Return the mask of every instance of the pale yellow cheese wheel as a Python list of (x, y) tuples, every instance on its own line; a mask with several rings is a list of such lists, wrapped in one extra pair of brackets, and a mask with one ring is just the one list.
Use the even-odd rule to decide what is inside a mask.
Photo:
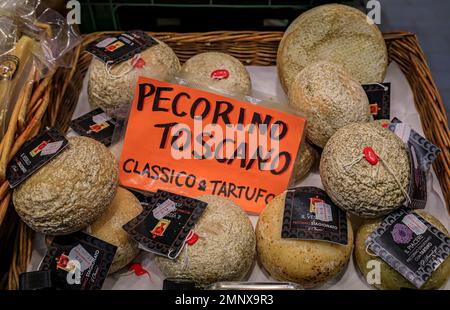
[(111, 273), (115, 272), (129, 264), (139, 252), (138, 243), (132, 239), (126, 231), (121, 227), (137, 216), (142, 212), (142, 208), (138, 199), (129, 191), (121, 187), (119, 187), (110, 207), (91, 225), (90, 229), (92, 235), (104, 241), (117, 246), (117, 251), (113, 261), (109, 272)]
[(282, 281), (289, 281), (297, 283), (307, 288), (318, 286), (332, 279), (345, 269), (352, 253), (353, 243), (353, 233), (349, 219), (348, 222), (348, 245), (341, 245), (323, 241), (306, 240), (282, 238), (281, 235), (286, 192), (272, 199), (261, 213), (256, 227), (257, 249), (259, 260), (262, 265), (273, 278)]

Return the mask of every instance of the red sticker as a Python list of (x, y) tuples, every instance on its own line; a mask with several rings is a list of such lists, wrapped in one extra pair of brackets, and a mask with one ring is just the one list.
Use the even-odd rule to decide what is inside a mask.
[(149, 275), (149, 272), (143, 268), (141, 264), (137, 263), (132, 263), (134, 264), (131, 264), (128, 270), (134, 272), (136, 276), (141, 276), (146, 274)]
[(140, 58), (135, 62), (133, 67), (136, 68), (140, 69), (144, 67), (145, 65), (146, 64), (144, 59), (142, 58)]
[(365, 159), (372, 165), (376, 165), (378, 162), (378, 158), (377, 156), (371, 147), (365, 147), (363, 151)]
[(186, 239), (186, 243), (190, 246), (194, 245), (198, 240), (199, 239), (198, 234), (194, 232), (191, 236)]
[(227, 79), (229, 77), (229, 73), (228, 70), (222, 69), (218, 69), (220, 70), (216, 70), (211, 73), (210, 77), (217, 80)]
[(383, 129), (384, 128), (387, 128), (389, 126), (387, 125), (389, 124), (386, 123), (382, 124)]

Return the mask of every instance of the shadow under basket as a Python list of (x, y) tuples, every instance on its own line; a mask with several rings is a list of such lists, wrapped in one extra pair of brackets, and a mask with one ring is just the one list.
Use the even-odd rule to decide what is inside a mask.
[[(427, 138), (443, 151), (433, 165), (437, 175), (447, 203), (450, 202), (450, 133), (445, 109), (422, 50), (415, 34), (404, 32), (384, 33), (390, 60), (397, 63), (407, 78), (414, 94), (415, 104), (420, 115), (424, 132)], [(88, 69), (92, 56), (84, 51), (88, 44), (112, 33), (110, 32), (88, 34), (82, 43), (73, 53), (73, 66), (69, 69), (60, 69), (54, 74), (36, 83), (33, 93), (31, 109), (32, 113), (25, 128), (15, 134), (15, 139), (8, 155), (10, 159), (23, 143), (47, 126), (56, 127), (64, 132), (67, 130), (81, 90), (84, 77)], [(283, 35), (283, 32), (255, 32), (241, 31), (233, 32), (226, 31), (222, 32), (190, 33), (149, 33), (154, 37), (167, 43), (175, 52), (182, 63), (198, 53), (209, 51), (218, 51), (225, 52), (239, 59), (246, 65), (255, 65), (266, 66), (275, 65), (278, 45)], [(12, 193), (7, 182), (3, 181), (0, 186), (0, 289), (18, 289), (19, 274), (25, 272), (32, 253), (33, 231), (23, 223), (15, 212), (11, 202)]]

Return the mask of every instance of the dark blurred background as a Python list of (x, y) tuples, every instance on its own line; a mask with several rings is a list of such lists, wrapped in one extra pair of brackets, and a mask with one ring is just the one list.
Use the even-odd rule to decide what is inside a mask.
[(315, 6), (327, 3), (336, 2), (353, 5), (355, 1), (303, 0), (127, 0), (115, 0), (111, 1), (105, 0), (81, 0), (84, 13), (82, 17), (82, 31), (89, 32), (95, 29), (100, 30), (116, 29), (126, 30), (139, 28), (159, 31), (194, 32), (218, 30), (284, 30), (293, 19), (303, 12)]
[[(327, 3), (342, 3), (354, 6), (364, 11), (366, 7), (367, 0), (330, 1), (326, 0), (80, 0), (82, 9), (81, 14), (82, 22), (80, 26), (82, 32), (87, 33), (96, 31), (140, 29), (152, 31), (199, 32), (218, 30), (249, 30), (284, 31), (291, 21), (303, 12), (315, 6)], [(450, 84), (447, 80), (450, 76), (450, 20), (448, 16), (450, 12), (450, 0), (380, 0), (382, 16), (380, 27), (382, 31), (410, 31), (416, 33), (429, 60), (430, 67), (446, 106), (448, 115), (450, 115)], [(64, 10), (66, 0), (43, 0), (59, 10)]]

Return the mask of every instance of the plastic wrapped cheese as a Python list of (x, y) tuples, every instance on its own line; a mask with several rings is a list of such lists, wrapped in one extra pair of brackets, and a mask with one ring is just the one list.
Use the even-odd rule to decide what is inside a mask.
[(199, 237), (197, 242), (192, 245), (187, 245), (177, 259), (173, 260), (162, 257), (156, 257), (156, 263), (166, 277), (175, 278), (186, 278), (191, 280), (202, 287), (212, 283), (223, 281), (236, 281), (243, 280), (249, 272), (255, 258), (255, 234), (249, 218), (241, 208), (233, 202), (225, 198), (209, 195), (205, 195), (197, 198), (209, 204), (195, 226), (195, 232)]
[(323, 151), (320, 164), (320, 174), (324, 188), (335, 204), (353, 214), (365, 218), (374, 218), (382, 216), (400, 207), (407, 198), (407, 193), (410, 180), (410, 169), (409, 156), (402, 140), (393, 133), (381, 126), (376, 122), (350, 124), (340, 129), (330, 138)]
[(353, 246), (353, 232), (351, 228), (351, 223), (347, 219), (348, 241), (347, 245), (342, 245), (324, 241), (292, 239), (290, 238), (282, 238), (281, 233), (282, 229), (286, 192), (272, 199), (260, 215), (256, 228), (257, 246), (257, 250), (259, 261), (272, 277), (281, 281), (289, 281), (297, 283), (307, 288), (318, 286), (330, 280), (344, 270), (350, 258)]
[(115, 195), (118, 181), (118, 171), (117, 164), (111, 152), (102, 144), (90, 138), (84, 137), (69, 138), (69, 146), (64, 151), (42, 167), (14, 190), (13, 200), (16, 211), (24, 222), (33, 229), (44, 234), (58, 235), (71, 233), (85, 228), (99, 218), (110, 205)]

